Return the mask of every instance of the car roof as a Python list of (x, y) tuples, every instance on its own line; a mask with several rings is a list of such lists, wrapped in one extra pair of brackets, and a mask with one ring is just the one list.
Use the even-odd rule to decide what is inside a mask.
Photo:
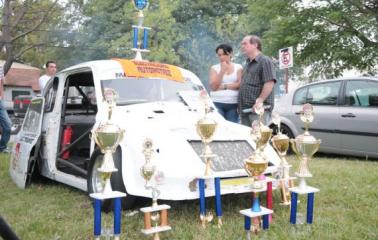
[(378, 81), (378, 77), (368, 76), (370, 77), (361, 76), (357, 76), (359, 77), (347, 77), (339, 78), (327, 79), (313, 82), (303, 85), (299, 87), (298, 88), (298, 89), (301, 88), (308, 86), (317, 84), (321, 83), (337, 81), (341, 81), (356, 80), (369, 80)]

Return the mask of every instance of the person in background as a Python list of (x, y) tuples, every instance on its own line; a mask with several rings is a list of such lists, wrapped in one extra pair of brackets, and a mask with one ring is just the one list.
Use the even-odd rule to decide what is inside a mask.
[(237, 123), (239, 118), (237, 111), (238, 104), (237, 103), (238, 95), (238, 91), (240, 84), (242, 72), (242, 65), (232, 62), (232, 53), (233, 51), (231, 46), (227, 44), (222, 44), (217, 47), (215, 51), (219, 59), (220, 63), (213, 65), (210, 69), (209, 77), (211, 92), (210, 90), (210, 95), (218, 111), (226, 120), (231, 121)]
[(4, 106), (3, 100), (4, 98), (4, 76), (3, 71), (1, 66), (0, 75), (0, 125), (2, 129), (0, 143), (0, 153), (9, 153), (9, 149), (7, 147), (7, 143), (9, 142), (11, 133), (11, 129), (12, 123)]
[[(241, 49), (247, 58), (245, 67), (244, 67), (240, 86), (238, 102), (241, 115), (241, 122), (242, 124), (250, 127), (253, 121), (259, 119), (259, 117), (254, 111), (249, 111), (252, 109), (258, 104), (262, 104), (266, 107), (264, 117), (265, 124), (267, 124), (270, 119), (272, 110), (274, 106), (274, 85), (276, 81), (276, 74), (272, 60), (268, 57), (262, 54), (262, 44), (260, 38), (254, 35), (249, 35), (244, 37), (241, 43)], [(244, 113), (243, 110), (249, 110), (248, 113)]]
[(55, 75), (57, 71), (57, 67), (55, 62), (50, 60), (48, 61), (47, 61), (45, 65), (46, 69), (46, 73), (39, 78), (39, 85), (41, 93), (42, 96), (43, 94), (43, 90), (46, 85), (47, 82)]

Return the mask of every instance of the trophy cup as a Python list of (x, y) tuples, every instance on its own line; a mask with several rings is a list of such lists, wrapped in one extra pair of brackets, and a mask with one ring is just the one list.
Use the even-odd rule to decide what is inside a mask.
[(108, 118), (106, 122), (102, 124), (96, 129), (92, 131), (92, 135), (97, 145), (100, 147), (101, 151), (104, 155), (103, 161), (101, 167), (97, 170), (103, 174), (105, 181), (105, 185), (103, 191), (104, 195), (112, 192), (111, 184), (110, 183), (110, 179), (112, 172), (119, 171), (114, 167), (113, 157), (112, 155), (115, 151), (119, 144), (123, 140), (124, 131), (114, 124), (111, 121), (112, 112), (114, 107), (117, 94), (113, 89), (105, 89), (104, 94), (105, 100), (108, 106)]
[(153, 151), (153, 143), (151, 139), (146, 139), (143, 144), (143, 153), (145, 157), (145, 164), (141, 168), (141, 174), (145, 181), (145, 189), (151, 189), (152, 193), (152, 206), (150, 207), (141, 208), (141, 210), (144, 214), (144, 229), (142, 229), (142, 233), (146, 235), (154, 235), (153, 240), (159, 240), (160, 238), (159, 233), (165, 231), (171, 230), (171, 228), (168, 224), (168, 210), (171, 207), (167, 205), (158, 205), (158, 196), (160, 195), (160, 191), (157, 188), (157, 178), (156, 167), (151, 163), (151, 159)]
[(210, 113), (210, 108), (208, 103), (207, 98), (206, 92), (201, 92), (200, 98), (204, 105), (205, 113), (204, 117), (197, 121), (196, 128), (198, 134), (201, 138), (203, 145), (204, 145), (203, 152), (201, 156), (204, 160), (206, 162), (205, 173), (204, 175), (207, 176), (211, 175), (211, 160), (217, 156), (211, 152), (210, 144), (212, 141), (212, 137), (214, 134), (217, 126), (217, 122), (211, 118), (208, 117), (208, 113)]
[(312, 187), (306, 185), (306, 178), (313, 177), (308, 168), (308, 163), (319, 148), (321, 140), (316, 138), (310, 134), (308, 130), (309, 124), (313, 121), (314, 117), (313, 108), (311, 104), (304, 104), (301, 112), (300, 119), (304, 122), (305, 128), (305, 132), (294, 139), (290, 140), (292, 148), (295, 153), (300, 161), (299, 170), (295, 175), (301, 180), (298, 187), (289, 188), (291, 195), (290, 224), (296, 224), (297, 206), (297, 202), (298, 194), (307, 194), (307, 223), (311, 224), (313, 220), (314, 193), (319, 191), (319, 189)]
[[(260, 231), (260, 218), (262, 215), (263, 221), (263, 229), (269, 229), (269, 216), (274, 212), (270, 209), (270, 205), (272, 201), (271, 197), (269, 199), (268, 196), (271, 196), (271, 183), (270, 183), (270, 187), (264, 188), (262, 182), (258, 177), (265, 171), (268, 166), (268, 162), (265, 157), (264, 150), (272, 134), (272, 130), (262, 124), (262, 118), (264, 113), (264, 109), (262, 104), (258, 104), (254, 109), (255, 112), (260, 115), (259, 121), (255, 120), (252, 124), (252, 137), (256, 145), (256, 150), (249, 158), (244, 161), (244, 167), (248, 175), (252, 177), (253, 181), (252, 185), (253, 199), (252, 208), (244, 209), (239, 212), (243, 215), (245, 219), (244, 224), (244, 228), (247, 234), (248, 239), (250, 239), (250, 233), (251, 231), (256, 233)], [(260, 206), (259, 193), (267, 191), (267, 208)], [(251, 226), (251, 219), (254, 219), (252, 229)], [(265, 179), (264, 183), (268, 182)]]
[(280, 128), (281, 122), (280, 117), (278, 113), (272, 113), (272, 121), (278, 127), (277, 133), (271, 140), (273, 146), (277, 152), (281, 160), (281, 164), (279, 168), (279, 173), (281, 192), (281, 205), (290, 205), (290, 193), (287, 186), (286, 187), (286, 182), (288, 182), (289, 187), (293, 187), (293, 182), (290, 178), (289, 173), (291, 167), (288, 163), (285, 157), (290, 144), (290, 140), (288, 136), (282, 133)]
[(320, 139), (317, 139), (309, 133), (308, 128), (310, 123), (313, 121), (314, 117), (313, 108), (311, 104), (305, 104), (301, 113), (300, 118), (304, 123), (305, 127), (305, 131), (303, 134), (299, 135), (294, 139), (290, 140), (292, 148), (295, 153), (300, 160), (299, 171), (295, 174), (300, 178), (299, 188), (304, 189), (307, 187), (306, 183), (305, 178), (313, 177), (308, 168), (308, 163), (319, 148), (321, 141)]
[(204, 106), (205, 113), (204, 117), (197, 121), (196, 128), (197, 132), (200, 137), (204, 147), (203, 152), (200, 156), (204, 160), (206, 165), (204, 174), (198, 177), (200, 201), (200, 218), (203, 228), (205, 228), (207, 222), (212, 222), (213, 216), (209, 211), (206, 215), (205, 192), (205, 180), (210, 180), (214, 179), (216, 214), (218, 218), (218, 228), (222, 225), (221, 193), (220, 182), (220, 177), (214, 176), (211, 169), (211, 162), (217, 156), (211, 152), (210, 144), (212, 141), (212, 137), (214, 134), (217, 126), (217, 122), (208, 116), (211, 110), (208, 101), (207, 93), (203, 90), (200, 94), (200, 98)]
[[(116, 91), (107, 87), (104, 91), (104, 99), (108, 108), (108, 119), (104, 124), (100, 124), (98, 128), (92, 130), (92, 137), (101, 150), (104, 155), (102, 163), (98, 170), (102, 175), (105, 182), (102, 192), (89, 194), (94, 200), (94, 235), (96, 240), (103, 236), (109, 237), (114, 235), (114, 239), (120, 239), (121, 225), (121, 198), (126, 196), (126, 194), (118, 191), (113, 191), (111, 187), (110, 176), (111, 178), (112, 173), (117, 171), (114, 165), (113, 158), (113, 154), (121, 141), (122, 141), (124, 134), (124, 130), (121, 129), (111, 121), (112, 114), (117, 96)], [(101, 211), (102, 201), (107, 199), (112, 199), (114, 203), (114, 229), (113, 231), (106, 229), (102, 232), (101, 228)]]

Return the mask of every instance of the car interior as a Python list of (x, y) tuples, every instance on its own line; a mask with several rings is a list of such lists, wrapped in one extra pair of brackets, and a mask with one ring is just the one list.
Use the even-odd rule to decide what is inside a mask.
[(61, 171), (83, 177), (86, 177), (90, 154), (90, 135), (92, 128), (95, 123), (95, 119), (97, 111), (97, 106), (94, 91), (94, 85), (92, 72), (88, 71), (89, 72), (81, 72), (70, 75), (66, 78), (64, 92), (64, 100), (62, 105), (61, 124), (59, 133), (60, 147), (59, 152), (57, 155), (57, 168)]

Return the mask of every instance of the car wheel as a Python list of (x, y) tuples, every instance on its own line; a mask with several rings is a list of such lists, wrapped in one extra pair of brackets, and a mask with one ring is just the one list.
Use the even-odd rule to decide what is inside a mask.
[(286, 135), (291, 139), (295, 138), (294, 137), (294, 136), (292, 132), (289, 127), (283, 124), (281, 126), (281, 132)]
[[(87, 188), (89, 194), (92, 193), (102, 192), (104, 185), (103, 179), (98, 169), (101, 165), (103, 160), (103, 155), (100, 149), (96, 149), (93, 153), (91, 157), (90, 162), (88, 169)], [(111, 182), (112, 190), (126, 193), (127, 195), (126, 197), (122, 198), (122, 209), (129, 209), (133, 207), (136, 197), (128, 194), (127, 193), (125, 187), (123, 183), (122, 174), (122, 164), (121, 151), (119, 147), (116, 152), (113, 156), (114, 165), (118, 170), (117, 172), (113, 172), (111, 178)], [(102, 206), (102, 211), (108, 212), (112, 210), (113, 206), (113, 202), (110, 200), (104, 200)]]

